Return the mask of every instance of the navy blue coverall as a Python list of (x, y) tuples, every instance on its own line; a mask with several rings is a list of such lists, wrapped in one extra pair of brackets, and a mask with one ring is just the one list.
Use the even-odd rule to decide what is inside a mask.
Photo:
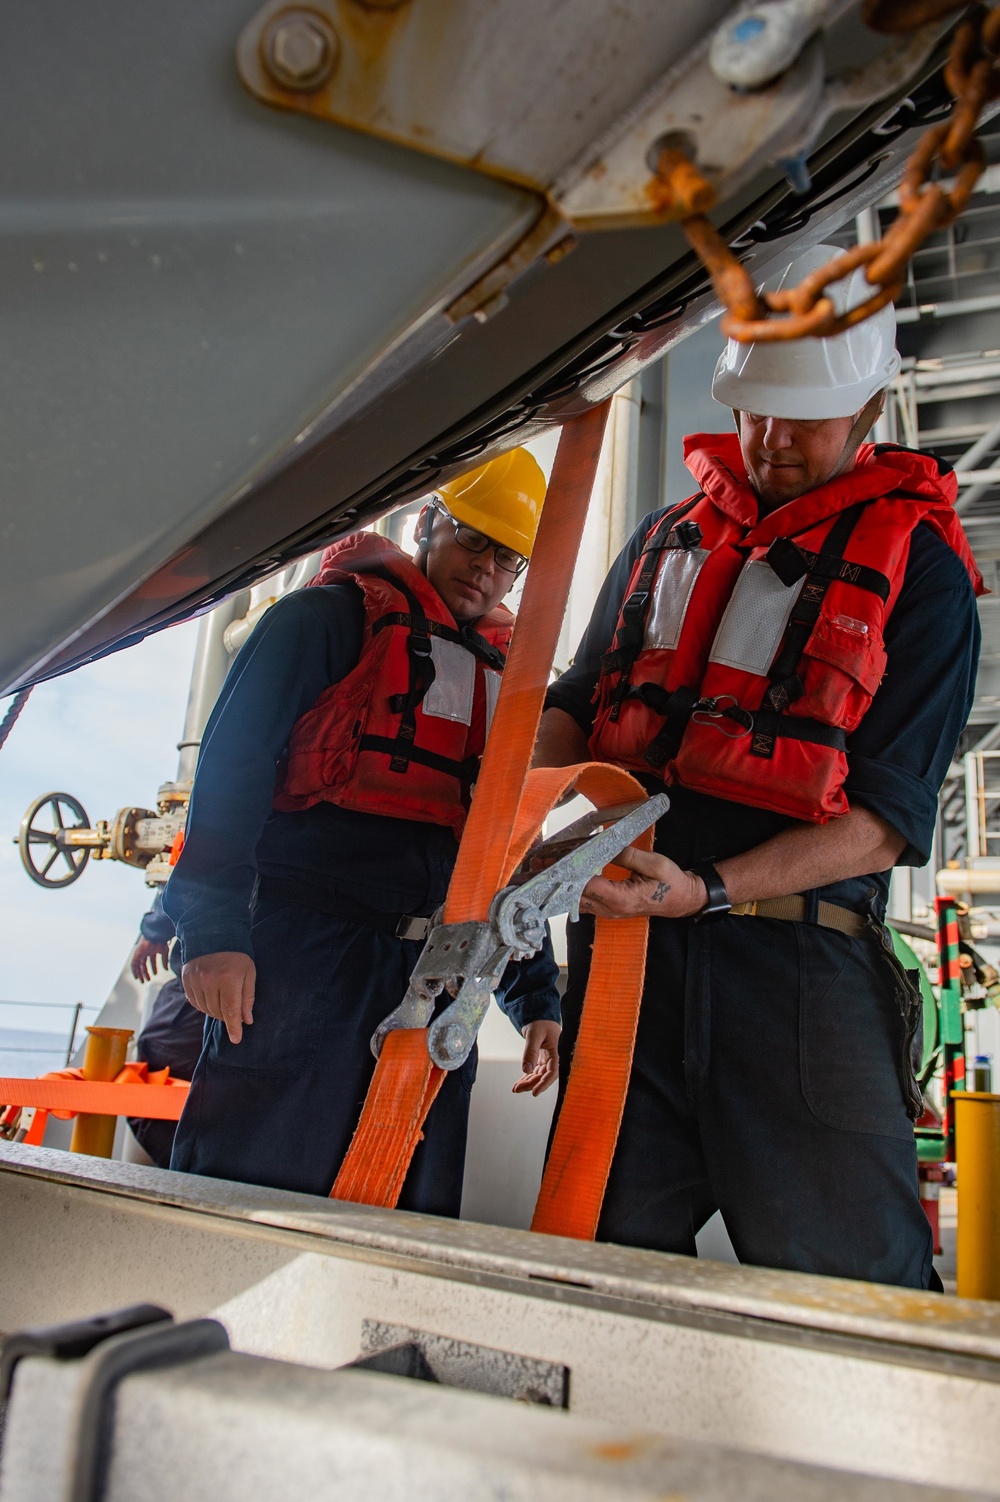
[[(598, 1232), (600, 1239), (687, 1254), (695, 1253), (695, 1233), (719, 1208), (741, 1262), (918, 1287), (937, 1286), (929, 1227), (919, 1201), (913, 1129), (904, 1094), (918, 1012), (881, 942), (889, 873), (875, 873), (808, 893), (812, 923), (732, 915), (711, 923), (653, 918), (636, 1050), (622, 1126)], [(961, 560), (923, 524), (915, 530), (904, 583), (885, 631), (888, 670), (862, 723), (848, 741), (847, 797), (883, 817), (908, 841), (898, 863), (922, 866), (930, 856), (940, 785), (971, 707), (980, 640), (973, 590)], [(795, 823), (788, 817), (676, 787), (656, 833), (656, 848), (685, 868), (745, 852)], [(546, 706), (568, 712), (589, 736), (601, 654), (609, 649), (634, 562), (655, 516), (645, 519), (611, 570), (572, 666), (548, 691)], [(569, 983), (564, 1001), (560, 1092), (565, 1089), (589, 962), (592, 919), (569, 927)], [(854, 939), (814, 923), (820, 898), (871, 916), (871, 933)]]
[[(182, 856), (167, 886), (163, 907), (176, 926), (185, 961), (221, 950), (252, 955), (257, 971), (253, 1023), (234, 1047), (220, 1022), (207, 1021), (204, 1048), (177, 1133), (172, 1169), (326, 1195), (349, 1144), (375, 1066), (368, 1043), (377, 1026), (401, 1001), (422, 943), (403, 940), (337, 912), (362, 906), (381, 914), (428, 916), (443, 902), (458, 845), (449, 828), (319, 804), (301, 812), (272, 811), (276, 769), (296, 722), (325, 689), (349, 673), (360, 658), (364, 618), (360, 592), (351, 583), (308, 589), (282, 599), (265, 615), (235, 661), (203, 737)], [(475, 1052), (464, 1067), (448, 1075), (430, 1113), (399, 1206), (441, 1215), (459, 1214), (470, 1094), (476, 1071)], [(507, 970), (497, 999), (518, 1030), (532, 1020), (559, 1019), (557, 968), (549, 950)], [(286, 901), (279, 883), (292, 883), (308, 900)]]

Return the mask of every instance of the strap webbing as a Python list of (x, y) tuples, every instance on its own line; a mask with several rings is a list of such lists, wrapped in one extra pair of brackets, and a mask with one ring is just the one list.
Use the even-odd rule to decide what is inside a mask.
[(660, 771), (672, 757), (677, 754), (688, 721), (698, 701), (698, 691), (682, 685), (670, 693), (660, 689), (654, 700), (647, 691), (657, 689), (658, 685), (644, 684), (632, 691), (656, 712), (665, 715), (665, 722), (644, 753), (644, 760), (653, 768)]
[(751, 754), (758, 757), (769, 758), (774, 754), (776, 738), (789, 738), (820, 745), (839, 751), (846, 751), (846, 734), (843, 729), (814, 719), (760, 709), (747, 713), (752, 723), (750, 747)]
[(373, 622), (371, 632), (373, 636), (382, 630), (392, 627), (416, 627), (424, 633), (462, 646), (468, 649), (488, 666), (501, 672), (505, 664), (505, 654), (497, 647), (491, 644), (470, 626), (457, 629), (422, 615), (418, 616), (405, 612), (388, 612)]
[(405, 595), (410, 606), (410, 628), (407, 640), (409, 671), (409, 681), (407, 693), (389, 696), (390, 711), (401, 716), (400, 724), (391, 750), (389, 771), (405, 774), (411, 760), (415, 760), (416, 709), (434, 681), (436, 672), (431, 651), (430, 630), (432, 623), (426, 616), (416, 596), (400, 580), (392, 580), (396, 587)]
[(395, 1208), (412, 1158), (421, 1137), (424, 1121), (443, 1083), (445, 1072), (432, 1063), (427, 1045), (426, 1029), (397, 1029), (387, 1034), (362, 1111), (361, 1118), (329, 1197), (353, 1202)]
[(68, 1115), (87, 1114), (124, 1116), (160, 1120), (178, 1120), (189, 1093), (188, 1082), (171, 1080), (169, 1085), (106, 1082), (44, 1076), (38, 1078), (0, 1077), (0, 1106), (32, 1106)]
[(837, 518), (822, 544), (814, 566), (810, 567), (790, 616), (783, 645), (770, 670), (771, 685), (765, 697), (765, 707), (780, 713), (802, 693), (802, 685), (797, 675), (798, 665), (817, 620), (832, 579), (840, 576), (836, 571), (837, 565), (844, 563), (843, 554), (854, 528), (868, 503), (863, 502), (844, 510)]
[(652, 585), (663, 552), (676, 548), (695, 546), (700, 540), (700, 529), (695, 528), (698, 540), (679, 538), (677, 525), (703, 497), (701, 492), (664, 515), (643, 547), (641, 568), (633, 589), (622, 605), (622, 624), (616, 635), (614, 648), (603, 656), (601, 664), (601, 673), (620, 672), (621, 678), (613, 697), (611, 715), (614, 720), (618, 717), (618, 708), (628, 691), (630, 674), (643, 644), (651, 598)]
[[(415, 762), (447, 775), (451, 775), (463, 783), (470, 784), (476, 781), (480, 760), (477, 756), (470, 756), (461, 761), (449, 758), (416, 745), (408, 744), (406, 752), (407, 762)], [(358, 743), (359, 751), (379, 752), (394, 758), (399, 754), (399, 739), (372, 735), (362, 735)], [(390, 770), (399, 770), (390, 763)]]
[(877, 595), (885, 604), (892, 590), (890, 580), (885, 574), (866, 565), (853, 562), (841, 557), (827, 557), (802, 548), (791, 539), (782, 537), (775, 540), (769, 549), (765, 559), (784, 584), (790, 586), (808, 574), (815, 578), (826, 579), (829, 583), (837, 580), (855, 585)]

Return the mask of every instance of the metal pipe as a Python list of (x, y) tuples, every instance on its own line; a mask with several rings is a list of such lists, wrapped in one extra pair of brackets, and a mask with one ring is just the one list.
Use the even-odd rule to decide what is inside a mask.
[[(134, 1030), (88, 1025), (82, 1072), (85, 1080), (109, 1082), (115, 1079), (125, 1063), (128, 1045)], [(75, 1119), (70, 1146), (71, 1152), (106, 1158), (112, 1157), (117, 1118), (113, 1116), (82, 1114)]]
[(301, 559), (292, 569), (285, 593), (291, 593), (304, 587), (319, 573), (324, 550), (319, 550)]
[(202, 736), (207, 722), (226, 677), (231, 661), (224, 644), (224, 634), (228, 626), (247, 612), (250, 602), (249, 591), (242, 591), (224, 601), (201, 618), (196, 644), (182, 739), (178, 746), (179, 755), (177, 783), (190, 783), (193, 779)]
[(73, 1015), (67, 1047), (64, 1067), (70, 1067), (76, 1041), (76, 1035), (80, 1017), (83, 1007), (83, 1002), (76, 1002), (73, 1008)]
[(937, 888), (943, 894), (959, 896), (965, 893), (978, 894), (1000, 892), (1000, 866), (973, 868), (944, 868), (936, 873)]
[(1000, 1300), (1000, 1095), (984, 1092), (958, 1090), (951, 1093), (955, 1108), (958, 1200), (957, 1263), (957, 1292), (959, 1297)]
[(989, 294), (983, 296), (957, 300), (950, 302), (934, 302), (897, 310), (896, 315), (897, 323), (908, 323), (919, 322), (922, 317), (935, 319), (1000, 310), (1000, 295)]
[(996, 748), (1000, 741), (1000, 719), (975, 744), (967, 754), (972, 754)]
[[(877, 207), (869, 206), (858, 213), (855, 218), (855, 231), (858, 245), (869, 244), (879, 240), (881, 235), (880, 221)], [(872, 437), (876, 443), (887, 443), (892, 441), (893, 435), (891, 420), (887, 409), (883, 411), (877, 419), (872, 430)]]
[[(980, 459), (1000, 444), (1000, 418), (960, 458), (954, 466), (957, 473), (975, 470)], [(955, 506), (956, 513), (964, 516), (987, 492), (995, 481), (986, 481), (972, 485), (961, 494)]]
[(902, 936), (919, 938), (931, 942), (935, 942), (938, 931), (929, 925), (917, 923), (890, 915), (887, 919), (888, 925)]
[(976, 469), (981, 459), (1000, 444), (1000, 418), (993, 425), (962, 454), (953, 467), (956, 472), (960, 473)]
[(981, 826), (979, 792), (979, 761), (975, 753), (967, 753), (964, 759), (965, 777), (966, 850), (967, 858), (970, 862), (979, 858), (987, 853), (981, 846), (980, 837)]

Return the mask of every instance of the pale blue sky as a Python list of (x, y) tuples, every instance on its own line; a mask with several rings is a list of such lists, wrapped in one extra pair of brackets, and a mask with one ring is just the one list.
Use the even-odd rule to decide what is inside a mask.
[[(197, 625), (193, 621), (155, 635), (139, 645), (36, 688), (0, 754), (0, 999), (6, 1001), (103, 1003), (136, 937), (138, 922), (153, 897), (140, 874), (112, 861), (91, 862), (74, 886), (50, 893), (35, 885), (24, 872), (14, 843), (23, 811), (36, 796), (49, 791), (65, 791), (79, 798), (92, 821), (111, 818), (126, 804), (155, 808), (157, 787), (175, 775)], [(0, 1026), (32, 1026), (61, 1031), (69, 1015), (43, 1009), (32, 1016), (0, 1006)], [(0, 701), (0, 716), (10, 701)]]

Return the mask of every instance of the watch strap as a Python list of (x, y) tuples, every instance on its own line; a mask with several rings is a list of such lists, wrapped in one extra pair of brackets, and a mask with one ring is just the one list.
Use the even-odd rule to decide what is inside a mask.
[(694, 916), (695, 922), (722, 918), (728, 914), (732, 907), (724, 882), (715, 866), (709, 862), (703, 862), (690, 868), (692, 874), (700, 878), (705, 884), (707, 899), (705, 904)]

